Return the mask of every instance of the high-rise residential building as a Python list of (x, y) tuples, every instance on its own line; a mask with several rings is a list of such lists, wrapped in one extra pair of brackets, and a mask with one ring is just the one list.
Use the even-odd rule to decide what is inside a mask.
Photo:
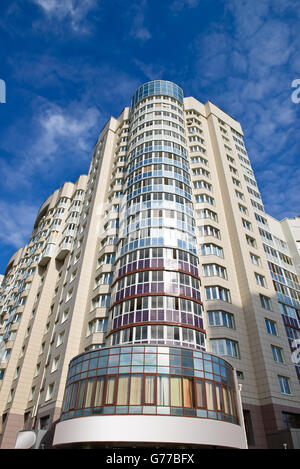
[(217, 447), (242, 448), (295, 447), (295, 432), (299, 431), (300, 407), (299, 369), (297, 356), (300, 341), (299, 218), (278, 221), (266, 214), (245, 145), (240, 124), (210, 101), (204, 104), (193, 97), (184, 98), (182, 89), (172, 82), (156, 80), (142, 85), (118, 118), (111, 117), (99, 135), (87, 175), (81, 175), (75, 184), (67, 182), (44, 202), (38, 213), (29, 242), (10, 258), (1, 287), (0, 310), (0, 384), (1, 448), (45, 446), (54, 448), (150, 446), (155, 447)]

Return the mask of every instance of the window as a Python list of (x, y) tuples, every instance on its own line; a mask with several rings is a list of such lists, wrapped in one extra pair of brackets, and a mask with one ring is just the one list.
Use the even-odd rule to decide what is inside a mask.
[(66, 331), (62, 331), (58, 336), (57, 343), (56, 347), (57, 345), (57, 347), (62, 344), (65, 332)]
[(197, 218), (203, 219), (208, 218), (213, 220), (216, 222), (218, 222), (218, 217), (216, 213), (210, 210), (205, 208), (206, 209), (197, 210), (196, 212)]
[(272, 335), (277, 335), (276, 323), (274, 321), (267, 319), (265, 319), (266, 328), (268, 333)]
[(75, 278), (77, 273), (77, 269), (75, 269), (72, 273), (70, 282), (71, 281), (72, 282)]
[(300, 414), (296, 414), (287, 412), (282, 412), (282, 418), (284, 423), (284, 427), (287, 428), (300, 428)]
[(39, 373), (40, 369), (40, 364), (39, 362), (36, 366), (34, 377), (35, 375), (36, 377)]
[(261, 265), (261, 262), (260, 257), (255, 255), (256, 254), (250, 253), (251, 262), (255, 265), (259, 265), (257, 266)]
[(53, 397), (54, 389), (54, 383), (52, 383), (48, 385), (46, 396), (46, 401), (51, 399)]
[(220, 234), (220, 230), (210, 225), (199, 226), (199, 232), (200, 236), (211, 236), (215, 237), (219, 239), (221, 238)]
[(88, 324), (88, 331), (89, 333), (93, 333), (106, 332), (107, 331), (108, 319), (109, 318), (103, 318), (99, 319), (99, 318), (92, 321)]
[(274, 361), (278, 362), (283, 363), (283, 356), (282, 349), (276, 346), (272, 345), (271, 346), (272, 352)]
[(109, 307), (110, 303), (110, 295), (99, 295), (92, 299), (92, 309), (94, 309), (98, 307), (101, 308)]
[(70, 289), (67, 293), (66, 298), (66, 302), (72, 297), (73, 289), (74, 288)]
[(239, 352), (238, 343), (235, 341), (228, 339), (223, 338), (225, 339), (212, 339), (210, 340), (212, 353), (216, 354), (217, 355), (227, 355), (235, 358), (239, 358)]
[(236, 192), (237, 199), (238, 198), (241, 200), (245, 200), (245, 198), (243, 194), (243, 193), (240, 192), (236, 190), (235, 192)]
[(264, 287), (266, 287), (265, 277), (255, 272), (256, 283), (261, 286)]
[(230, 328), (234, 328), (234, 319), (232, 314), (227, 312), (221, 311), (207, 311), (208, 315), (209, 325), (212, 326), (222, 326)]
[(3, 356), (3, 361), (7, 361), (9, 358), (11, 353), (11, 349), (6, 349)]
[(256, 240), (253, 238), (247, 235), (246, 234), (246, 239), (249, 246), (250, 244), (250, 246), (255, 248), (257, 247)]
[(47, 430), (50, 422), (50, 417), (48, 414), (47, 416), (41, 417), (39, 423), (39, 428), (42, 430)]
[(34, 385), (31, 389), (29, 397), (29, 401), (31, 401), (33, 399), (35, 391), (35, 387)]
[(111, 253), (113, 254), (106, 254), (101, 257), (98, 261), (98, 267), (105, 263), (106, 264), (114, 264), (115, 262), (115, 253)]
[(214, 198), (211, 197), (206, 194), (202, 194), (200, 195), (195, 195), (195, 199), (196, 203), (208, 203), (212, 205), (215, 205), (215, 201)]
[(58, 354), (58, 356), (54, 358), (52, 365), (51, 372), (53, 372), (57, 370), (60, 356)]
[(99, 275), (95, 280), (95, 286), (97, 286), (101, 284), (103, 285), (107, 285), (112, 283), (113, 277), (113, 273), (106, 273)]
[(62, 321), (62, 323), (68, 319), (69, 311), (69, 309), (67, 309), (63, 311), (62, 318), (61, 323)]
[(298, 340), (300, 338), (300, 334), (299, 330), (292, 327), (285, 326), (286, 332), (289, 339)]
[(208, 277), (213, 276), (217, 276), (222, 278), (227, 279), (227, 272), (226, 268), (221, 266), (217, 264), (204, 264), (203, 266), (203, 270), (204, 276)]
[[(298, 319), (299, 312), (300, 311), (288, 305), (284, 304), (280, 302), (279, 301), (279, 306), (281, 313), (286, 315), (295, 319)], [(300, 315), (299, 318), (300, 320)]]
[(270, 298), (260, 294), (259, 296), (260, 296), (261, 305), (264, 309), (271, 310), (271, 303)]
[(11, 388), (9, 394), (8, 399), (7, 403), (8, 401), (8, 403), (12, 401), (14, 392), (14, 388)]
[(210, 287), (205, 287), (206, 297), (207, 300), (213, 300), (218, 299), (224, 301), (228, 303), (231, 303), (231, 297), (230, 292), (228, 289), (218, 286), (208, 286)]
[(241, 185), (240, 181), (233, 177), (232, 176), (232, 180), (235, 185), (239, 187), (241, 187)]
[(250, 222), (244, 219), (242, 219), (242, 223), (244, 227), (245, 228), (249, 230), (252, 230), (252, 226)]
[(238, 204), (239, 208), (239, 209), (243, 214), (248, 215), (248, 211), (246, 207), (241, 204)]
[(211, 243), (206, 243), (208, 244), (203, 244), (200, 246), (201, 250), (201, 255), (215, 255), (222, 258), (224, 257), (223, 253), (223, 249), (219, 246)]
[(278, 379), (280, 387), (281, 392), (282, 394), (286, 394), (290, 395), (291, 393), (290, 385), (289, 380), (289, 378), (284, 376), (278, 375)]

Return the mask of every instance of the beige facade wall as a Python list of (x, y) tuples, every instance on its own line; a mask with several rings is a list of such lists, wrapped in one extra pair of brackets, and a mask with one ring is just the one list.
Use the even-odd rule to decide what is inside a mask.
[[(101, 132), (95, 146), (88, 174), (80, 176), (75, 185), (69, 182), (55, 192), (41, 205), (29, 244), (18, 250), (10, 259), (2, 287), (0, 318), (2, 340), (0, 344), (0, 368), (6, 371), (0, 383), (0, 413), (2, 417), (2, 448), (13, 447), (17, 432), (28, 427), (41, 428), (43, 419), (49, 415), (50, 422), (58, 419), (62, 404), (69, 361), (77, 354), (105, 344), (106, 331), (101, 331), (101, 325), (110, 319), (107, 308), (96, 303), (97, 296), (111, 294), (109, 284), (102, 283), (102, 274), (114, 273), (114, 263), (110, 256), (117, 252), (113, 239), (118, 235), (114, 222), (120, 216), (116, 208), (121, 201), (130, 117), (130, 109), (126, 107), (118, 119), (111, 118)], [(293, 222), (273, 220), (265, 214), (253, 172), (243, 143), (243, 133), (239, 123), (211, 102), (203, 104), (190, 96), (184, 100), (186, 127), (199, 256), (208, 350), (212, 352), (216, 340), (228, 340), (235, 344), (237, 353), (226, 357), (239, 373), (244, 408), (251, 411), (256, 447), (266, 447), (265, 431), (280, 426), (280, 408), (296, 410), (300, 405), (299, 384), (294, 365), (290, 358), (291, 352), (268, 265), (260, 230), (267, 227), (256, 219), (255, 213), (266, 219), (269, 231), (291, 244), (299, 236)], [(214, 311), (222, 311), (232, 315), (234, 327), (211, 325), (208, 314)], [(219, 299), (207, 299), (207, 288), (217, 286), (230, 292), (230, 302)], [(225, 279), (217, 275), (205, 276), (208, 263), (226, 269)], [(281, 393), (277, 375), (288, 377), (292, 391), (290, 395)], [(203, 255), (203, 244), (218, 246), (224, 254), (220, 257), (214, 253)], [(274, 362), (271, 345), (281, 348), (285, 359), (283, 363)], [(276, 322), (277, 336), (267, 334), (265, 318)], [(270, 298), (272, 306), (270, 312), (262, 307), (260, 294)], [(269, 427), (265, 428), (263, 415), (272, 415)], [(264, 278), (265, 286), (258, 285), (255, 273)], [(292, 257), (297, 255), (295, 242), (288, 252)], [(23, 298), (27, 298), (24, 305), (14, 305)], [(7, 349), (11, 349), (9, 360), (4, 357)], [(258, 259), (258, 264), (252, 263), (250, 254)], [(255, 191), (258, 196), (249, 193), (247, 187)], [(13, 332), (11, 340), (4, 336)], [(11, 326), (6, 322), (13, 318)]]

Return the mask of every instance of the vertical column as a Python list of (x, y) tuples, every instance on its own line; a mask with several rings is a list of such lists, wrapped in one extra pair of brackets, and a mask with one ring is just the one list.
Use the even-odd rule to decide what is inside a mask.
[(108, 337), (108, 345), (132, 343), (146, 343), (179, 345), (201, 349), (205, 349), (205, 332), (203, 328), (202, 307), (193, 211), (183, 114), (183, 91), (176, 85), (169, 82), (156, 81), (145, 84), (138, 89), (132, 100), (131, 123), (128, 146), (128, 155), (123, 198), (120, 217), (120, 234), (111, 307), (112, 315), (112, 328)]

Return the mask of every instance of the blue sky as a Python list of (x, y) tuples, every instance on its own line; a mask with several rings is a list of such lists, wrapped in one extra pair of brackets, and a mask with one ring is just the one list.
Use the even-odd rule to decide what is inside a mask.
[(0, 104), (0, 211), (1, 215), (0, 242), (0, 273), (4, 271), (10, 256), (29, 239), (38, 208), (47, 196), (66, 181), (75, 181), (80, 174), (87, 172), (93, 146), (103, 125), (111, 115), (117, 117), (124, 106), (128, 105), (135, 90), (141, 83), (154, 79), (172, 80), (183, 88), (185, 96), (196, 96), (201, 102), (211, 101), (242, 123), (247, 147), (267, 212), (279, 219), (300, 214), (299, 199), (300, 174), (299, 157), (299, 127), (300, 105), (291, 101), (291, 82), (300, 77), (299, 33), (300, 1), (291, 0), (131, 0), (1, 0), (0, 37), (0, 78), (6, 82), (6, 104)]

